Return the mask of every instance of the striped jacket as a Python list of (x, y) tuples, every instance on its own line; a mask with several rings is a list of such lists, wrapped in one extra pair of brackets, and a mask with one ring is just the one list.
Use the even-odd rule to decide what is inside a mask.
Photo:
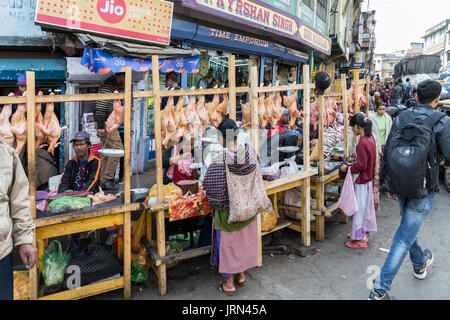
[[(77, 191), (90, 191), (96, 194), (99, 190), (99, 179), (101, 168), (101, 164), (100, 159), (91, 154), (90, 152), (86, 166), (86, 172), (84, 178), (84, 185), (83, 189)], [(58, 193), (61, 193), (67, 190), (74, 190), (74, 185), (78, 170), (78, 158), (75, 156), (74, 158), (68, 161), (64, 169), (60, 182), (58, 189)]]
[[(105, 123), (107, 119), (113, 110), (113, 100), (100, 100), (95, 103), (94, 109), (94, 116), (97, 123), (97, 127), (100, 129), (105, 129)], [(115, 80), (114, 75), (104, 81), (98, 92), (99, 93), (113, 93), (117, 90), (119, 93), (121, 90)]]

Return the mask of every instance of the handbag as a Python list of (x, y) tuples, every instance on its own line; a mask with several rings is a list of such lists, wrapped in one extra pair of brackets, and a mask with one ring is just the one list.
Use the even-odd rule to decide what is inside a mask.
[(226, 169), (226, 175), (230, 209), (228, 221), (229, 224), (235, 222), (248, 220), (256, 215), (265, 211), (272, 212), (272, 204), (266, 193), (260, 169), (259, 163), (256, 164), (255, 170), (251, 173), (247, 175), (241, 175), (233, 174), (229, 169), (224, 156), (224, 161)]

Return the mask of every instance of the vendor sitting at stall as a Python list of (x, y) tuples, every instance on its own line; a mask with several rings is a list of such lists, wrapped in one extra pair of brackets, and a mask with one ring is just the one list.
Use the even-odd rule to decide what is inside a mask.
[(69, 191), (90, 191), (96, 194), (99, 190), (99, 176), (101, 165), (100, 159), (94, 156), (90, 151), (91, 143), (89, 133), (82, 131), (76, 133), (74, 137), (70, 142), (73, 143), (73, 147), (76, 155), (73, 159), (69, 160), (65, 166), (59, 186), (58, 193), (61, 193)]
[(172, 182), (176, 184), (182, 180), (198, 180), (200, 176), (198, 169), (191, 169), (190, 166), (193, 162), (192, 158), (192, 154), (194, 149), (194, 137), (189, 137), (183, 136), (178, 144), (170, 147), (166, 150), (163, 156), (162, 163), (164, 171), (163, 180), (163, 184), (168, 184)]

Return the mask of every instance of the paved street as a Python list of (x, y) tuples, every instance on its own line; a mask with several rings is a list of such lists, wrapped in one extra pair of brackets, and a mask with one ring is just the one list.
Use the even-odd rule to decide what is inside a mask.
[[(377, 213), (378, 232), (372, 236), (368, 249), (351, 249), (344, 246), (346, 235), (351, 230), (351, 224), (345, 225), (339, 224), (338, 215), (327, 220), (325, 232), (326, 238), (325, 242), (312, 241), (311, 247), (321, 250), (310, 257), (290, 256), (275, 256), (263, 255), (263, 267), (251, 269), (247, 273), (247, 285), (243, 288), (238, 288), (236, 294), (230, 298), (217, 290), (217, 284), (221, 278), (215, 269), (210, 269), (209, 256), (198, 257), (181, 263), (174, 268), (168, 270), (167, 296), (161, 297), (157, 289), (156, 278), (153, 273), (143, 287), (133, 286), (132, 299), (186, 299), (191, 300), (214, 299), (232, 300), (253, 299), (323, 299), (327, 300), (344, 299), (368, 299), (367, 279), (383, 264), (388, 253), (378, 250), (382, 248), (389, 249), (400, 220), (399, 210), (396, 202), (382, 196), (381, 201), (382, 209)], [(408, 256), (393, 284), (392, 294), (398, 299), (450, 299), (450, 248), (448, 244), (450, 240), (450, 194), (442, 188), (441, 193), (437, 196), (434, 207), (425, 222), (419, 235), (419, 242), (423, 248), (431, 248), (436, 257), (426, 280), (418, 280), (413, 277), (411, 264)], [(293, 251), (300, 246), (300, 234), (290, 230), (282, 230), (274, 233), (274, 245), (285, 244)], [(122, 299), (122, 291), (120, 290), (93, 297), (90, 299)], [(263, 240), (265, 245), (271, 241), (271, 235), (266, 235)]]

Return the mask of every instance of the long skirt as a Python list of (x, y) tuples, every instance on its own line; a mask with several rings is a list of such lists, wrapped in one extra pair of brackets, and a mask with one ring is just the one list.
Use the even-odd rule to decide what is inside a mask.
[(366, 184), (355, 184), (355, 191), (359, 209), (357, 213), (353, 215), (352, 224), (351, 240), (367, 240), (367, 236), (371, 233), (377, 231), (373, 194), (373, 183), (372, 181)]
[(211, 264), (214, 266), (218, 266), (219, 271), (223, 276), (228, 277), (233, 276), (238, 273), (243, 272), (251, 268), (258, 266), (257, 224), (256, 225), (256, 219), (244, 228), (238, 231), (230, 232), (214, 229), (214, 220), (213, 223), (213, 236), (212, 243)]

